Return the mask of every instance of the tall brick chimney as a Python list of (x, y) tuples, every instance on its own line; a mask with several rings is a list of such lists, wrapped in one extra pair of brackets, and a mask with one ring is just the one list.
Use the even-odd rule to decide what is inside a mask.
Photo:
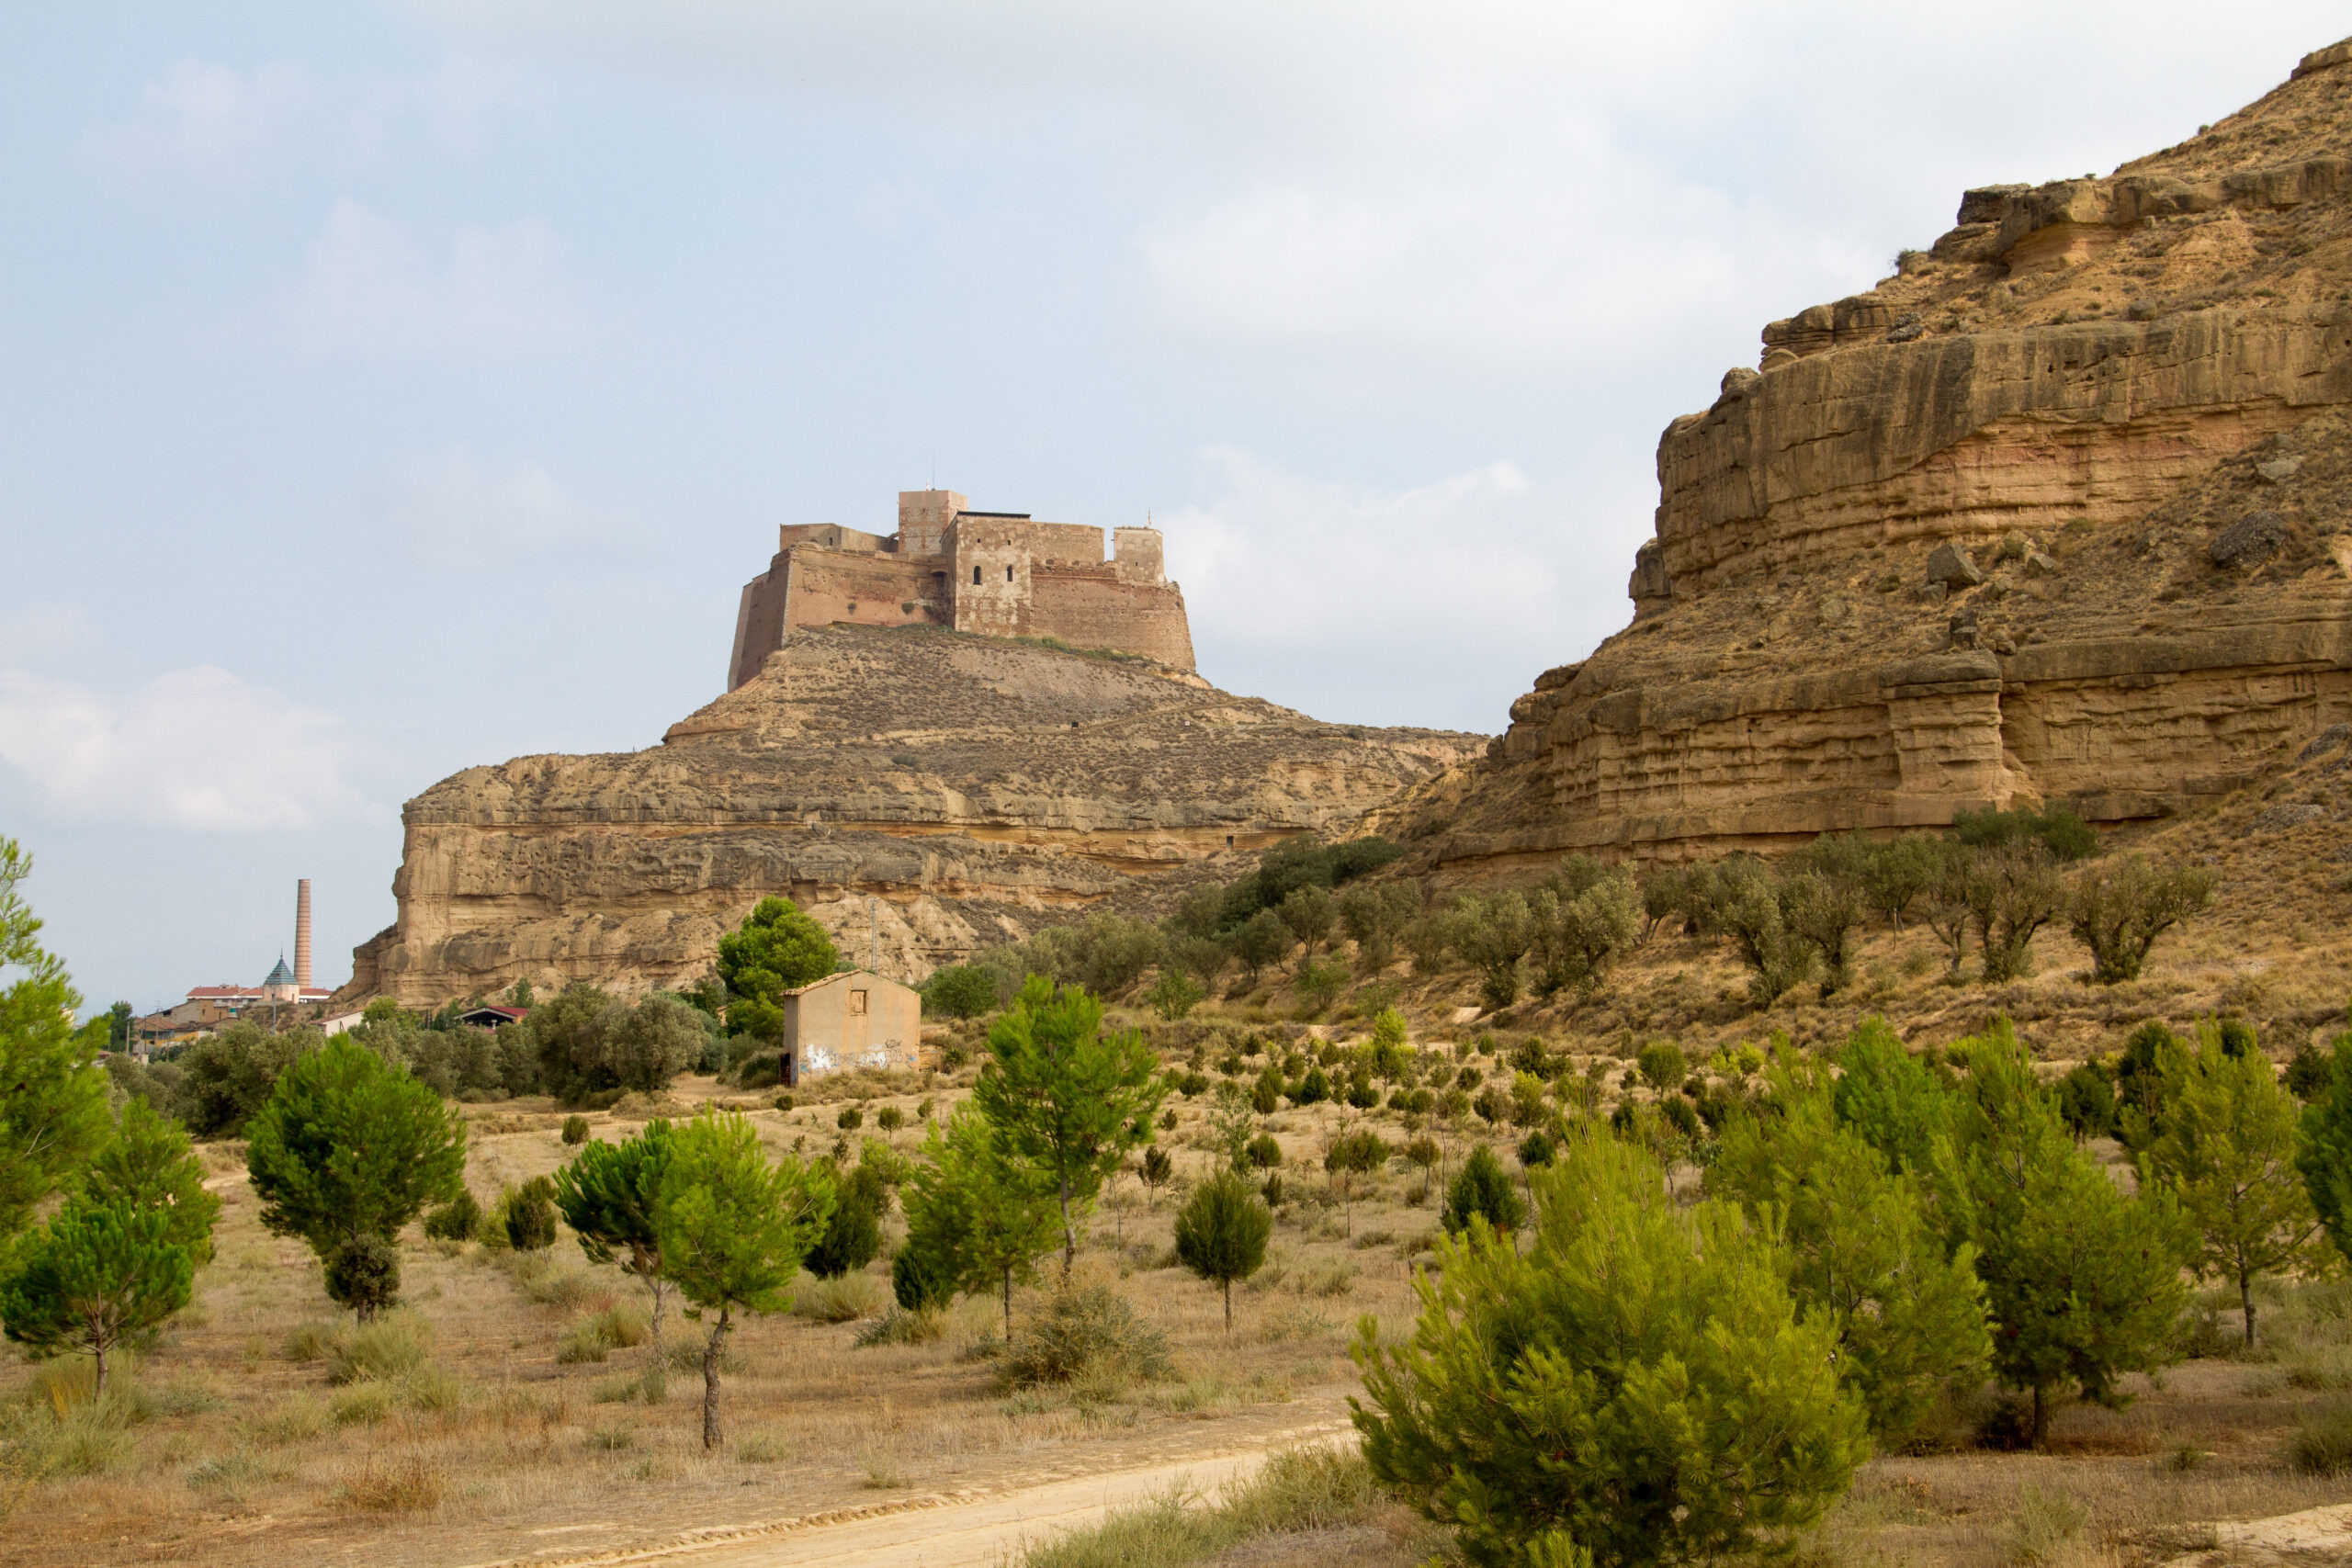
[(311, 983), (311, 881), (307, 877), (298, 880), (297, 922), (294, 965), (297, 989), (309, 989)]

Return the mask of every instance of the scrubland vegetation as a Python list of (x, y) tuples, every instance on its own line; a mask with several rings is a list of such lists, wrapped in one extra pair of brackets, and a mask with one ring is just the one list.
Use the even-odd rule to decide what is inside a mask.
[[(1310, 1439), (1216, 1499), (1170, 1497), (1030, 1551), (1031, 1562), (1668, 1562), (2154, 1563), (2210, 1543), (2214, 1524), (2352, 1499), (2352, 1032), (2280, 1037), (2243, 1015), (2076, 1008), (2062, 1055), (2007, 1004), (2034, 984), (2136, 1002), (2212, 888), (2159, 862), (2096, 854), (2056, 813), (1978, 818), (1952, 836), (1825, 840), (1778, 865), (1743, 858), (1636, 877), (1576, 859), (1518, 890), (1433, 901), (1391, 873), (1385, 846), (1289, 843), (1155, 926), (1099, 916), (935, 975), (922, 1067), (774, 1085), (773, 996), (834, 965), (823, 934), (780, 899), (761, 907), (692, 995), (623, 1001), (576, 987), (492, 1034), (382, 1005), (346, 1037), (236, 1026), (154, 1068), (96, 1063), (8, 867), (0, 1208), (0, 1322), (26, 1356), (0, 1382), (0, 1508), (29, 1560), (262, 1562), (365, 1551), (372, 1562), (451, 1562), (646, 1544), (684, 1531), (1160, 1460), (1287, 1434)], [(1670, 1029), (1630, 1025), (1663, 964), (1717, 977)], [(1973, 997), (1966, 1028), (1896, 1028), (1870, 1001)], [(2075, 925), (2086, 969), (2053, 983), (2044, 951)]]

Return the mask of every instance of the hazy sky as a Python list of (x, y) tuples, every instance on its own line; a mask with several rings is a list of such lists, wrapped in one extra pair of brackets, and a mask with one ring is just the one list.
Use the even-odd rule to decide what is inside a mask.
[(1657, 434), (1756, 355), (1764, 321), (1871, 286), (1897, 248), (1931, 243), (1968, 185), (2102, 173), (2259, 96), (2345, 24), (2321, 3), (1864, 5), (910, 4), (474, 0), (409, 6), (12, 6), (0, 30), (0, 828), (37, 852), (31, 897), (91, 1002), (163, 1003), (198, 982), (258, 980), (290, 938), (294, 879), (316, 879), (319, 979), (345, 979), (350, 946), (390, 921), (401, 802), (459, 767), (535, 751), (639, 748), (720, 689), (740, 583), (764, 567), (779, 521), (893, 527), (894, 491), (936, 481), (983, 506), (1098, 525), (1159, 521), (1209, 678), (1332, 719), (1498, 730), (1512, 697), (1622, 625), (1634, 548), (1650, 532)]

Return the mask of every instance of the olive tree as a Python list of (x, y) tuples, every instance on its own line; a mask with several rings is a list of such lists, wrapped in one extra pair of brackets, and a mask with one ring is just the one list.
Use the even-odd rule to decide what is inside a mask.
[(2199, 866), (2156, 866), (2144, 856), (2136, 854), (2091, 862), (2075, 874), (2069, 891), (2065, 916), (2071, 931), (2093, 954), (2095, 981), (2111, 984), (2138, 978), (2156, 937), (2206, 908), (2214, 886), (2213, 874)]

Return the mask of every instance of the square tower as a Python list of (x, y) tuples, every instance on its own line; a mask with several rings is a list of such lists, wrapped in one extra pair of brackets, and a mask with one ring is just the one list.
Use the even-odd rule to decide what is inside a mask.
[(968, 502), (967, 496), (951, 491), (929, 490), (899, 492), (899, 514), (898, 552), (903, 555), (933, 557), (943, 553), (944, 534)]

